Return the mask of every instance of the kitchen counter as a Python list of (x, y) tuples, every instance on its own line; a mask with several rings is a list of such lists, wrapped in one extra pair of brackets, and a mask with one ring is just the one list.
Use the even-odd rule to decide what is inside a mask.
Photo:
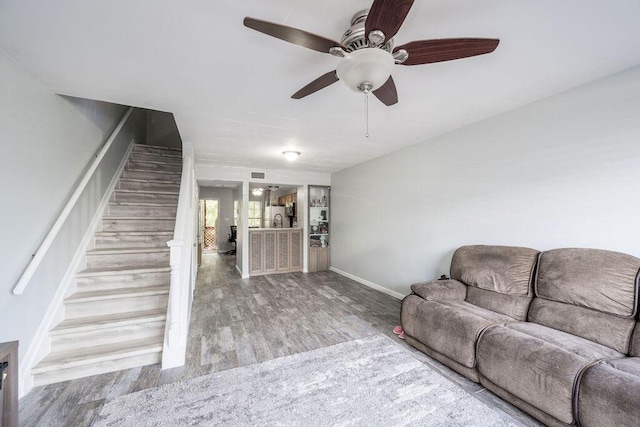
[(278, 230), (302, 230), (302, 228), (300, 227), (295, 227), (291, 228), (287, 227), (282, 228), (280, 227), (276, 228), (274, 227), (270, 227), (268, 228), (249, 228), (249, 232), (256, 231)]
[(293, 272), (302, 270), (302, 240), (303, 232), (302, 228), (249, 228), (249, 273), (251, 276), (277, 273)]

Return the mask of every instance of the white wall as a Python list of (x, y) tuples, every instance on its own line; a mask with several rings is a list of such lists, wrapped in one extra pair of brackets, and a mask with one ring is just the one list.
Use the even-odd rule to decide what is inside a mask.
[(218, 188), (214, 187), (200, 186), (199, 189), (199, 199), (218, 200), (219, 204), (218, 214), (219, 218), (217, 226), (218, 228), (217, 236), (218, 244), (218, 252), (224, 252), (233, 249), (233, 243), (228, 242), (230, 231), (230, 226), (233, 225), (233, 203), (234, 201), (232, 188)]
[(182, 140), (179, 133), (175, 119), (172, 113), (164, 112), (153, 110), (146, 110), (146, 118), (147, 122), (145, 139), (148, 145), (182, 149)]
[[(19, 339), (21, 359), (28, 347), (87, 228), (122, 156), (105, 158), (61, 230), (23, 295), (13, 295), (11, 291), (65, 204), (92, 160), (126, 111), (125, 107), (99, 102), (62, 97), (54, 94), (26, 72), (0, 51), (0, 193), (2, 197), (0, 224), (0, 323), (0, 342)], [(130, 129), (124, 137), (128, 145), (134, 135)], [(127, 144), (114, 144), (120, 149)]]
[(332, 267), (401, 294), (407, 294), (411, 283), (449, 273), (450, 256), (457, 247), (467, 244), (494, 244), (527, 246), (543, 250), (559, 247), (594, 247), (640, 255), (640, 66), (630, 70), (524, 107), (517, 110), (350, 168), (332, 175)]
[[(259, 183), (264, 183), (295, 186), (302, 185), (330, 185), (331, 179), (331, 175), (327, 173), (308, 172), (293, 170), (282, 170), (240, 167), (211, 164), (204, 162), (196, 162), (196, 177), (199, 182), (213, 181), (216, 180)], [(251, 172), (265, 172), (265, 180), (251, 180)]]

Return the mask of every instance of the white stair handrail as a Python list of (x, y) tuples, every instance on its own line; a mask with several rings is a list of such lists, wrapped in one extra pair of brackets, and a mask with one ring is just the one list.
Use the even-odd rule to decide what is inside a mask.
[(133, 107), (129, 107), (116, 127), (93, 161), (75, 190), (38, 249), (35, 253), (12, 291), (14, 295), (19, 295), (23, 293), (63, 225), (97, 169), (105, 155), (113, 143), (133, 111)]

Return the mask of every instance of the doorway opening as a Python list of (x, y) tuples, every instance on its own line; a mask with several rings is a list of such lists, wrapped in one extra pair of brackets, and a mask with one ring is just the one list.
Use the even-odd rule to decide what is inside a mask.
[(219, 200), (200, 200), (200, 230), (203, 237), (203, 251), (218, 251), (218, 235), (217, 230), (219, 206)]

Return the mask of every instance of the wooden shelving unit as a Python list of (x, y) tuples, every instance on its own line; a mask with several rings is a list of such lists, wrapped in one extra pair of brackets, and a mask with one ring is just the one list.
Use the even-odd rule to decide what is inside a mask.
[(309, 227), (309, 272), (328, 270), (330, 266), (330, 187), (326, 186), (309, 186), (309, 205), (308, 209)]

